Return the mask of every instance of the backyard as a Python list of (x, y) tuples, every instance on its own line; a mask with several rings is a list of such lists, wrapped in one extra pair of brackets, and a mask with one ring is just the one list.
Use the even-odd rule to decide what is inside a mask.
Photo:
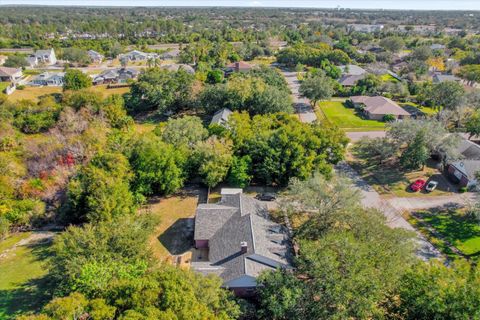
[(25, 232), (13, 234), (0, 242), (0, 319), (14, 319), (16, 314), (37, 310), (43, 306), (50, 298), (48, 280), (46, 276), (48, 272), (48, 248), (53, 233), (40, 233)]
[(353, 108), (349, 108), (345, 106), (345, 100), (336, 100), (334, 101), (328, 101), (320, 102), (316, 108), (316, 114), (319, 119), (324, 119), (330, 123), (331, 123), (346, 131), (370, 131), (385, 130), (385, 123), (380, 121), (372, 120), (362, 119)]
[(154, 197), (150, 199), (145, 207), (140, 210), (142, 212), (154, 215), (158, 217), (160, 221), (154, 233), (151, 238), (150, 243), (155, 257), (162, 262), (166, 261), (174, 264), (178, 263), (177, 257), (181, 256), (181, 265), (187, 265), (191, 257), (191, 252), (193, 240), (193, 219), (198, 202), (200, 197), (204, 197), (203, 190), (199, 190), (195, 188), (185, 188), (177, 194), (167, 197)]
[[(17, 90), (12, 94), (8, 98), (9, 101), (18, 101), (23, 99), (37, 101), (40, 96), (47, 95), (62, 93), (62, 87), (45, 86), (43, 87), (32, 87), (28, 86), (21, 90)], [(105, 97), (115, 94), (123, 94), (129, 91), (131, 89), (128, 87), (117, 88), (107, 89), (107, 85), (101, 85), (97, 86), (94, 86), (89, 89), (95, 92), (101, 93)]]
[(461, 256), (477, 259), (480, 252), (480, 226), (477, 219), (466, 214), (464, 210), (456, 208), (441, 208), (427, 211), (423, 211), (412, 213), (409, 218), (410, 223), (428, 237), (430, 241), (451, 259), (455, 259)]

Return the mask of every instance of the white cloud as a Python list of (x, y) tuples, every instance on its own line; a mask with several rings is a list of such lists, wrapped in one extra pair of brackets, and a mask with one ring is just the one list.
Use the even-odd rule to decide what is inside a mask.
[(258, 7), (263, 6), (263, 3), (261, 1), (255, 0), (250, 2), (249, 1), (248, 6)]

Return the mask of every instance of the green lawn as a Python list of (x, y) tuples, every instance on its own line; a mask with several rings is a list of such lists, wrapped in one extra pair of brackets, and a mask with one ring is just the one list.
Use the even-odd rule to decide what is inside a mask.
[(48, 280), (46, 276), (48, 272), (47, 262), (48, 258), (48, 245), (44, 242), (37, 242), (33, 241), (26, 244), (21, 244), (32, 238), (32, 233), (28, 232), (13, 235), (4, 240), (0, 241), (0, 319), (13, 319), (16, 315), (37, 310), (43, 306), (50, 298)]
[(4, 93), (2, 92), (7, 88), (10, 83), (11, 82), (0, 82), (0, 93)]
[(399, 103), (400, 106), (408, 110), (410, 108), (415, 108), (419, 110), (425, 114), (430, 115), (436, 115), (439, 111), (440, 110), (436, 110), (429, 107), (421, 106), (415, 103), (411, 102), (406, 102), (408, 103)]
[(380, 76), (381, 81), (386, 82), (398, 82), (399, 80), (394, 77), (390, 74), (387, 73)]
[(319, 119), (324, 119), (333, 124), (346, 131), (366, 131), (385, 130), (385, 123), (380, 121), (363, 119), (358, 115), (356, 113), (355, 109), (346, 107), (343, 101), (336, 101), (330, 101), (320, 102), (316, 109), (316, 112)]
[[(416, 213), (413, 218), (417, 220), (417, 224), (425, 232), (427, 226), (432, 227), (440, 235), (435, 238), (441, 238), (434, 241), (441, 244), (440, 249), (447, 247), (446, 243), (442, 243), (442, 237), (467, 256), (475, 257), (480, 254), (480, 226), (477, 219), (466, 216), (460, 211), (449, 210), (440, 212), (434, 211), (424, 211)], [(452, 254), (451, 250), (447, 250), (446, 254)]]

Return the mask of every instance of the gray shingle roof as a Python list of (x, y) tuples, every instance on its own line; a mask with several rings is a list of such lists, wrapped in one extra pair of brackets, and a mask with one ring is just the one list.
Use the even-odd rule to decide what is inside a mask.
[(211, 124), (216, 124), (223, 125), (227, 122), (229, 117), (232, 113), (232, 111), (231, 110), (227, 108), (223, 108), (223, 109), (217, 111), (213, 116), (211, 122)]
[[(289, 252), (288, 238), (283, 227), (269, 219), (268, 211), (264, 203), (243, 194), (224, 194), (221, 201), (216, 204), (209, 204), (199, 205), (196, 212), (194, 240), (209, 240), (209, 262), (192, 262), (192, 267), (196, 270), (203, 273), (214, 273), (223, 278), (225, 285), (229, 287), (238, 286), (243, 286), (247, 283), (254, 283), (251, 277), (255, 278), (263, 271), (289, 266)], [(243, 254), (240, 247), (241, 242), (247, 242), (247, 251)]]
[(377, 114), (384, 115), (388, 114), (397, 115), (403, 115), (408, 116), (411, 114), (396, 104), (395, 102), (390, 99), (380, 96), (368, 97), (370, 96), (353, 96), (351, 98), (352, 102), (356, 104), (360, 103), (365, 105), (365, 110), (372, 114)]
[(342, 74), (351, 75), (362, 75), (367, 73), (367, 71), (361, 67), (356, 65), (346, 65), (338, 67), (341, 69), (342, 73)]

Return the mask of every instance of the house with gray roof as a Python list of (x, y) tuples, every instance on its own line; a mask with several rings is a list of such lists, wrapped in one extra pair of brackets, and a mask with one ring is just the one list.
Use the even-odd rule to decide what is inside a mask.
[(351, 87), (355, 86), (358, 81), (363, 79), (365, 78), (365, 74), (361, 74), (363, 75), (342, 75), (340, 79), (338, 80), (341, 85), (345, 87)]
[(443, 74), (435, 74), (434, 76), (433, 74), (432, 81), (434, 83), (441, 83), (449, 81), (460, 82), (461, 80), (461, 79), (453, 75)]
[(340, 70), (341, 68), (342, 75), (363, 75), (367, 74), (367, 71), (361, 67), (357, 65), (355, 65), (349, 64), (351, 65), (347, 65), (339, 66)]
[(223, 287), (230, 289), (238, 296), (246, 297), (254, 295), (257, 285), (256, 279), (262, 272), (282, 268), (290, 268), (291, 253), (287, 231), (284, 227), (270, 220), (267, 208), (264, 203), (244, 194), (241, 189), (222, 189), (222, 197), (218, 203), (206, 204), (200, 204), (197, 208), (195, 218), (195, 229), (194, 234), (195, 248), (205, 253), (192, 262), (192, 267), (195, 271), (205, 274), (214, 274), (224, 279)]
[(462, 140), (457, 149), (457, 150), (460, 155), (461, 159), (452, 162), (448, 164), (446, 172), (449, 178), (452, 182), (457, 183), (461, 187), (465, 187), (469, 189), (479, 186), (476, 175), (480, 170), (480, 146), (473, 142), (462, 138)]
[(118, 68), (116, 69), (108, 69), (93, 78), (93, 84), (96, 85), (105, 84), (120, 83), (124, 83), (128, 80), (137, 78), (140, 72), (138, 70), (131, 68)]
[(216, 124), (224, 126), (226, 125), (230, 116), (233, 112), (229, 109), (228, 108), (224, 108), (220, 110), (219, 110), (214, 114), (210, 123), (211, 124)]
[(101, 63), (103, 61), (104, 57), (103, 55), (96, 51), (92, 50), (88, 50), (87, 53), (93, 63)]
[(53, 72), (45, 72), (35, 77), (29, 84), (33, 86), (63, 86), (64, 82), (65, 72), (51, 73)]
[(23, 75), (22, 69), (20, 68), (19, 68), (0, 67), (0, 82), (10, 82), (15, 83), (22, 79)]

